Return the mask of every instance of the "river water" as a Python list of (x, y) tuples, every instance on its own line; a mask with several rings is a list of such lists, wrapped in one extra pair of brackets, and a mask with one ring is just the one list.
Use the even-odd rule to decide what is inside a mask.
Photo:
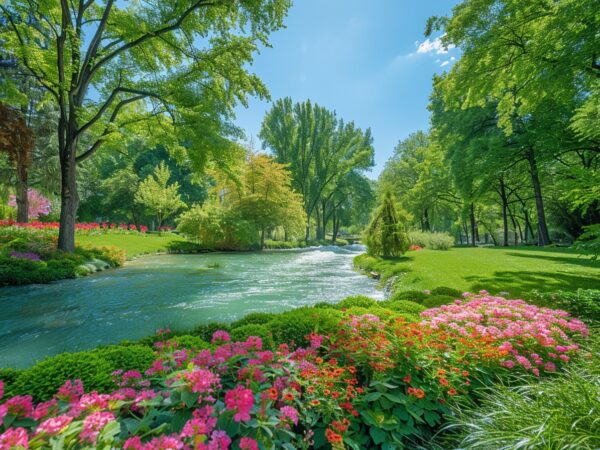
[(261, 311), (276, 312), (323, 301), (336, 302), (347, 296), (360, 294), (382, 299), (383, 293), (376, 288), (376, 282), (352, 270), (352, 258), (364, 251), (362, 246), (322, 247), (304, 250), (245, 253), (218, 253), (198, 255), (171, 255), (149, 256), (130, 262), (124, 268), (99, 273), (87, 277), (44, 285), (0, 288), (0, 367), (25, 367), (47, 356), (66, 351), (76, 351), (123, 340), (140, 338), (153, 333), (159, 328), (183, 329), (214, 321), (227, 322), (240, 318), (248, 313)]

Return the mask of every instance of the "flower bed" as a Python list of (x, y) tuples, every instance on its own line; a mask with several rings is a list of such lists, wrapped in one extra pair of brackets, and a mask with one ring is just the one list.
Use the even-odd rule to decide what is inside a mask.
[[(88, 223), (76, 223), (75, 228), (76, 232), (84, 233), (95, 232), (117, 232), (121, 233), (134, 232), (146, 233), (148, 231), (148, 227), (144, 225), (140, 225), (120, 223), (120, 224), (104, 222), (101, 223), (92, 222)], [(59, 227), (59, 222), (50, 222), (32, 221), (25, 223), (21, 223), (11, 220), (0, 220), (0, 228), (30, 229), (31, 230), (49, 230), (58, 231)], [(170, 227), (160, 227), (165, 229), (165, 230)]]
[[(175, 339), (168, 330), (155, 338), (156, 360), (144, 374), (136, 371), (114, 372), (115, 389), (108, 392), (87, 392), (77, 379), (66, 383), (50, 401), (35, 405), (29, 395), (8, 398), (0, 406), (0, 448), (46, 448), (59, 445), (70, 448), (176, 449), (343, 448), (394, 448), (429, 440), (442, 424), (443, 416), (458, 399), (476, 395), (478, 387), (515, 372), (527, 377), (543, 376), (548, 362), (556, 364), (550, 371), (560, 370), (580, 352), (578, 342), (587, 336), (587, 326), (562, 311), (539, 308), (518, 300), (508, 300), (483, 293), (453, 304), (422, 312), (420, 322), (409, 322), (391, 310), (376, 315), (351, 313), (361, 305), (339, 312), (338, 332), (306, 334), (306, 346), (294, 347), (286, 343), (269, 345), (267, 341), (255, 336), (233, 342), (228, 332), (219, 329), (212, 334), (212, 342), (196, 346), (190, 338)], [(316, 317), (328, 313), (327, 307), (303, 309)], [(251, 318), (275, 323), (277, 315)], [(526, 356), (532, 367), (517, 359)], [(543, 361), (539, 365), (531, 354), (535, 354)]]

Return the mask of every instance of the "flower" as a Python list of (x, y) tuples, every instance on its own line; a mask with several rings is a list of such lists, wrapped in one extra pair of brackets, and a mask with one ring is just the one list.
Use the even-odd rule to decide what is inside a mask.
[(37, 428), (36, 434), (41, 434), (41, 433), (53, 436), (54, 435), (58, 434), (66, 428), (70, 424), (73, 419), (72, 417), (64, 415), (59, 416), (50, 418), (42, 422)]
[(115, 420), (115, 416), (110, 412), (104, 412), (96, 411), (89, 415), (84, 420), (82, 430), (79, 435), (82, 443), (89, 442), (87, 443), (95, 444), (98, 435), (104, 428), (107, 424)]
[(242, 437), (239, 443), (239, 446), (241, 450), (258, 450), (258, 446), (257, 442), (253, 438), (247, 437)]
[(231, 341), (230, 334), (223, 330), (218, 330), (213, 333), (211, 343), (227, 342)]
[(0, 401), (3, 398), (4, 394), (4, 383), (1, 379), (0, 381)]
[(254, 403), (254, 396), (251, 390), (238, 385), (233, 389), (229, 390), (225, 395), (225, 402), (227, 409), (236, 411), (233, 419), (237, 422), (250, 420), (250, 415), (249, 415)]
[[(50, 200), (45, 197), (38, 191), (34, 189), (30, 188), (27, 192), (28, 212), (28, 217), (31, 219), (37, 219), (41, 215), (48, 215), (51, 211), (51, 204)], [(16, 196), (14, 194), (9, 196), (8, 206), (15, 207), (17, 206)]]
[(28, 448), (29, 442), (29, 437), (26, 430), (20, 427), (18, 428), (8, 428), (4, 433), (0, 435), (0, 450), (10, 450), (21, 447)]
[(214, 392), (216, 388), (220, 386), (220, 379), (218, 375), (206, 369), (196, 369), (191, 372), (187, 372), (184, 374), (184, 378), (192, 392), (197, 393), (205, 394)]
[(297, 426), (299, 417), (298, 412), (294, 407), (288, 406), (287, 405), (280, 408), (280, 416), (283, 421), (291, 421), (295, 426), (296, 424)]
[(211, 450), (228, 450), (231, 443), (231, 440), (225, 431), (218, 431), (214, 431), (211, 436), (211, 441), (209, 442), (208, 449)]

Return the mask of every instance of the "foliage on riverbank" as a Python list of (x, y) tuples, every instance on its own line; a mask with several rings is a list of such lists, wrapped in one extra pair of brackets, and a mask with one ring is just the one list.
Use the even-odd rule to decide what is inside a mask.
[[(562, 311), (538, 307), (518, 300), (508, 300), (483, 294), (467, 294), (449, 305), (425, 311), (417, 302), (394, 299), (380, 303), (362, 296), (348, 298), (338, 304), (324, 303), (279, 314), (253, 313), (230, 325), (210, 324), (180, 333), (166, 330), (138, 342), (50, 358), (24, 371), (0, 370), (0, 379), (4, 379), (5, 403), (0, 406), (4, 429), (0, 446), (25, 444), (34, 449), (60, 442), (79, 448), (89, 445), (134, 449), (186, 448), (334, 448), (396, 448), (430, 440), (450, 419), (460, 424), (460, 414), (470, 414), (475, 406), (463, 406), (482, 397), (497, 381), (510, 385), (522, 382), (536, 384), (541, 377), (547, 385), (564, 381), (549, 374), (577, 365), (590, 356), (586, 349), (587, 325)], [(593, 424), (588, 421), (578, 424), (580, 433), (593, 433)], [(592, 434), (579, 448), (592, 448), (596, 443)], [(461, 435), (452, 432), (440, 435), (446, 440)], [(84, 379), (83, 387), (72, 379)], [(436, 292), (451, 293), (448, 288)]]
[(426, 249), (419, 251), (410, 251), (402, 257), (385, 259), (366, 255), (359, 255), (354, 259), (355, 267), (362, 271), (379, 273), (384, 282), (396, 276), (392, 290), (396, 291), (432, 289), (441, 286), (450, 286), (465, 291), (475, 291), (487, 289), (494, 293), (509, 292), (513, 297), (536, 289), (543, 292), (550, 292), (558, 290), (600, 289), (600, 262), (582, 257), (573, 249), (565, 248), (511, 247), (509, 248), (491, 247), (489, 248), (453, 248), (447, 251), (438, 251)]
[(14, 227), (0, 227), (0, 286), (36, 283), (46, 283), (62, 279), (83, 276), (96, 271), (121, 266), (124, 262), (124, 252), (113, 247), (105, 247), (77, 248), (74, 253), (67, 253), (57, 250), (57, 237), (55, 233), (28, 228)]

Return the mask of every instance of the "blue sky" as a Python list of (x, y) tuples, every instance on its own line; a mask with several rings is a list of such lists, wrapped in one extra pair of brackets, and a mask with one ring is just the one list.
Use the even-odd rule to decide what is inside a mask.
[[(446, 15), (458, 0), (435, 0), (425, 1), (403, 0), (295, 0), (286, 20), (286, 27), (271, 35), (272, 48), (265, 48), (256, 57), (252, 69), (266, 84), (273, 100), (289, 95), (295, 101), (310, 100), (337, 112), (346, 121), (352, 120), (362, 128), (371, 127), (374, 138), (376, 168), (368, 176), (376, 178), (397, 142), (416, 130), (428, 128), (429, 118), (427, 107), (433, 74), (442, 72), (450, 67), (458, 56), (458, 49), (442, 49), (434, 36), (430, 40), (424, 37), (425, 22), (430, 15)], [(238, 107), (236, 123), (245, 130), (248, 138), (254, 135), (255, 147), (261, 147), (257, 137), (264, 114), (269, 108), (269, 102), (251, 99), (248, 109)]]

